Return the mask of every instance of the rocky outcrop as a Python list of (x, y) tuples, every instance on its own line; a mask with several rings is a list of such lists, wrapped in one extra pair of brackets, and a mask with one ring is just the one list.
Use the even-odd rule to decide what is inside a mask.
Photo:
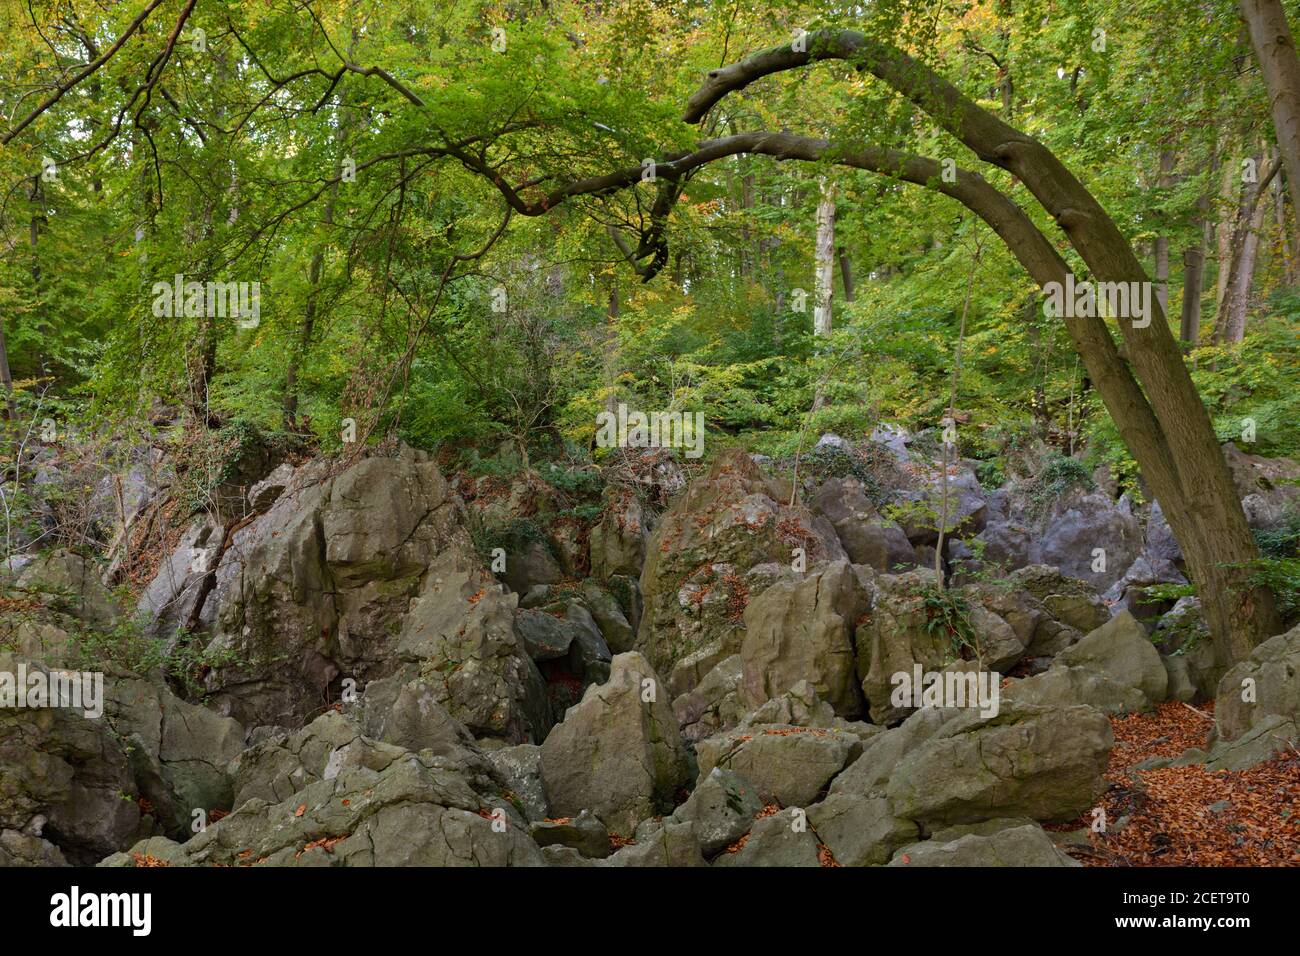
[(1234, 741), (1267, 724), (1271, 735), (1279, 742), (1299, 737), (1300, 717), (1300, 626), (1285, 633), (1272, 637), (1254, 649), (1248, 659), (1228, 670), (1219, 683), (1215, 711), (1216, 726), (1219, 738), (1225, 741)]
[[(298, 726), (337, 696), (337, 687), (346, 676), (360, 683), (391, 674), (401, 637), (420, 637), (405, 620), (417, 595), (428, 603), (438, 583), (426, 574), (439, 556), (446, 562), (440, 567), (461, 586), (476, 562), (463, 522), (464, 509), (432, 463), (412, 451), (396, 458), (366, 458), (335, 475), (329, 461), (318, 460), (300, 468), (268, 512), (234, 533), (215, 573), (215, 584), (200, 617), (216, 634), (212, 644), (237, 662), (211, 674), (208, 688), (217, 707), (249, 725), (268, 723)], [(465, 597), (488, 583), (485, 576)]]
[(865, 709), (856, 677), (854, 635), (857, 620), (870, 606), (870, 595), (856, 570), (845, 561), (838, 561), (799, 577), (778, 581), (751, 600), (745, 611), (745, 637), (740, 652), (743, 671), (743, 698), (748, 708), (755, 708), (806, 679), (820, 697), (844, 717), (857, 717)]
[(694, 481), (662, 517), (651, 538), (640, 584), (645, 607), (635, 645), (655, 667), (666, 673), (689, 654), (716, 640), (723, 646), (723, 657), (739, 651), (744, 608), (776, 575), (754, 575), (751, 570), (766, 564), (789, 569), (802, 553), (807, 567), (845, 557), (833, 527), (801, 506), (788, 506), (789, 494), (763, 475), (748, 456), (737, 450), (721, 453), (705, 476)]
[(678, 791), (689, 780), (687, 762), (676, 719), (656, 673), (639, 653), (632, 652), (614, 657), (609, 682), (589, 687), (581, 701), (567, 712), (541, 745), (541, 777), (553, 813), (570, 817), (586, 809), (592, 810), (615, 834), (630, 835), (641, 820), (673, 811)]

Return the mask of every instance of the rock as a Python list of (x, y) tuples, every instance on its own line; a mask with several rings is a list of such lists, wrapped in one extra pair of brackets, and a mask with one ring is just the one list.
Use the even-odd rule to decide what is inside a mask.
[(702, 777), (689, 798), (670, 817), (671, 822), (691, 822), (701, 850), (705, 856), (711, 856), (733, 843), (747, 832), (763, 806), (756, 789), (737, 773), (715, 767)]
[(884, 728), (858, 721), (849, 721), (837, 716), (829, 704), (821, 700), (812, 686), (805, 680), (796, 683), (787, 691), (773, 698), (742, 718), (737, 725), (741, 730), (768, 725), (780, 725), (841, 730), (846, 731), (864, 740), (875, 734), (882, 732)]
[(507, 555), (504, 577), (507, 584), (515, 593), (523, 594), (536, 585), (553, 585), (563, 580), (563, 570), (545, 542), (537, 540), (528, 540), (523, 542), (519, 550)]
[(1113, 680), (1101, 672), (1083, 667), (1056, 665), (1045, 672), (1012, 683), (1003, 693), (1003, 697), (1026, 704), (1049, 707), (1062, 707), (1081, 704), (1091, 706), (1104, 713), (1126, 715), (1148, 710), (1152, 704), (1144, 693), (1136, 687)]
[(328, 460), (316, 460), (296, 470), (286, 489), (266, 513), (234, 533), (216, 571), (215, 583), (199, 617), (215, 634), (211, 650), (227, 652), (235, 662), (214, 670), (207, 680), (213, 706), (250, 726), (267, 723), (297, 726), (338, 692), (330, 692), (346, 676), (361, 684), (391, 675), (398, 665), (400, 640), (411, 641), (413, 602), (429, 603), (442, 574), (461, 586), (474, 571), (473, 585), (457, 602), (467, 611), (467, 598), (492, 581), (479, 565), (465, 525), (466, 511), (427, 456), (407, 450), (398, 458), (365, 457), (337, 475)]
[(924, 708), (911, 715), (903, 724), (866, 742), (861, 756), (833, 781), (830, 792), (889, 797), (893, 813), (928, 829), (982, 821), (997, 816), (1020, 816), (1045, 821), (1068, 821), (1092, 806), (1104, 787), (1103, 776), (1114, 739), (1110, 724), (1100, 712), (1088, 706), (1040, 707), (1004, 699), (997, 717), (984, 718), (977, 710)]
[(785, 505), (790, 493), (762, 474), (743, 451), (731, 448), (717, 456), (708, 474), (694, 481), (661, 519), (651, 539), (640, 582), (645, 608), (635, 644), (653, 665), (668, 674), (680, 660), (714, 641), (722, 643), (725, 656), (739, 651), (744, 608), (773, 577), (750, 577), (749, 571), (767, 563), (788, 569), (802, 548), (808, 567), (845, 558), (834, 529), (802, 507)]
[(840, 716), (857, 717), (864, 709), (856, 678), (853, 633), (858, 617), (867, 609), (870, 600), (852, 567), (844, 560), (810, 572), (802, 579), (774, 583), (750, 602), (745, 612), (746, 635), (740, 653), (743, 666), (743, 697), (748, 707), (754, 708), (805, 679)]
[(100, 568), (94, 561), (69, 550), (56, 550), (40, 556), (22, 571), (17, 580), (18, 588), (52, 595), (55, 607), (94, 627), (110, 627), (123, 615), (112, 596), (100, 581)]
[(254, 483), (248, 491), (248, 505), (254, 513), (262, 513), (271, 507), (289, 486), (294, 473), (294, 467), (286, 462), (278, 465), (264, 478)]
[(603, 823), (588, 811), (584, 810), (575, 817), (533, 822), (530, 826), (530, 834), (539, 847), (557, 845), (571, 847), (587, 858), (603, 858), (611, 854), (609, 834)]
[[(1054, 567), (1067, 577), (1083, 580), (1101, 589), (1110, 588), (1142, 551), (1142, 529), (1125, 501), (1115, 502), (1105, 494), (1075, 492), (1054, 502), (1051, 509), (1040, 519), (1015, 513), (1004, 519), (991, 520), (977, 538), (985, 542), (984, 559), (1014, 569), (1036, 564)], [(1098, 549), (1106, 553), (1105, 570), (1093, 571)]]
[(871, 442), (884, 446), (898, 462), (907, 462), (910, 456), (907, 445), (911, 440), (910, 434), (902, 427), (886, 423), (874, 427), (869, 437)]
[(934, 583), (934, 572), (918, 570), (901, 575), (880, 575), (875, 580), (875, 598), (869, 617), (857, 628), (856, 643), (862, 690), (867, 700), (871, 720), (878, 724), (895, 723), (907, 716), (913, 708), (895, 706), (890, 700), (893, 687), (891, 679), (895, 673), (912, 673), (914, 664), (920, 663), (925, 671), (937, 671), (956, 658), (947, 637), (928, 627), (929, 620), (924, 601), (924, 589)]
[(6, 868), (17, 867), (65, 867), (69, 865), (59, 848), (40, 837), (10, 829), (0, 830), (0, 867)]
[(514, 804), (524, 818), (531, 822), (542, 820), (549, 816), (550, 812), (541, 775), (541, 749), (539, 745), (522, 744), (490, 751), (485, 756), (496, 772), (503, 787), (503, 795)]
[(610, 651), (614, 653), (622, 653), (632, 649), (635, 633), (626, 615), (612, 592), (592, 581), (587, 581), (582, 584), (580, 591), (581, 599), (595, 621)]
[(354, 721), (334, 711), (330, 711), (297, 731), (277, 733), (243, 751), (230, 764), (234, 794), (232, 805), (236, 811), (250, 799), (272, 804), (287, 800), (311, 784), (336, 775), (346, 756), (352, 765), (363, 765), (380, 771), (404, 754), (404, 749), (393, 745), (375, 745), (362, 740), (360, 729)]
[(1169, 656), (1161, 654), (1161, 661), (1165, 668), (1168, 679), (1166, 696), (1169, 700), (1189, 703), (1197, 698), (1197, 690), (1191, 675), (1186, 658), (1182, 656)]
[[(22, 708), (0, 707), (0, 831), (11, 830), (52, 843), (72, 865), (88, 865), (138, 839), (142, 825), (137, 786), (126, 751), (106, 719), (86, 717), (82, 711), (66, 707)], [(13, 655), (0, 653), (0, 671), (15, 676), (20, 662)], [(28, 675), (49, 670), (35, 662), (23, 661)], [(22, 852), (54, 853), (23, 840)]]
[(1184, 585), (1188, 582), (1183, 575), (1171, 562), (1144, 554), (1138, 557), (1119, 580), (1103, 596), (1112, 607), (1127, 610), (1136, 618), (1154, 626), (1156, 618), (1172, 607), (1173, 601), (1163, 601), (1149, 597), (1145, 590), (1158, 584)]
[(900, 521), (904, 534), (913, 545), (937, 546), (941, 523), (947, 538), (963, 538), (977, 535), (985, 528), (988, 516), (986, 496), (973, 470), (962, 462), (949, 465), (946, 480), (942, 465), (913, 471), (921, 486), (919, 490), (903, 493), (901, 502), (908, 512)]
[(881, 865), (887, 862), (895, 849), (916, 839), (919, 834), (915, 823), (894, 816), (887, 798), (845, 793), (834, 793), (807, 809), (808, 819), (818, 839), (830, 849), (836, 861), (845, 866)]
[(901, 527), (895, 522), (884, 519), (866, 494), (861, 483), (857, 479), (832, 477), (822, 484), (812, 497), (811, 506), (814, 513), (823, 517), (832, 525), (849, 560), (854, 564), (867, 565), (880, 572), (895, 572), (912, 567), (915, 563), (912, 547)]
[(553, 721), (545, 684), (515, 628), (515, 596), (504, 594), (491, 577), (453, 551), (435, 558), (427, 571), (424, 587), (405, 620), (394, 655), (399, 661), (414, 665), (441, 705), (476, 736), (498, 737), (510, 743), (537, 742), (544, 738)]
[(718, 663), (691, 691), (673, 699), (673, 710), (686, 740), (695, 741), (735, 725), (745, 715), (746, 709), (741, 690), (745, 668), (740, 655), (733, 655)]
[(806, 806), (816, 800), (831, 780), (861, 751), (861, 740), (847, 730), (771, 725), (739, 729), (697, 742), (696, 753), (701, 779), (715, 767), (735, 772), (751, 782), (764, 802), (774, 802), (783, 807)]
[(1269, 529), (1281, 523), (1288, 513), (1300, 505), (1300, 463), (1288, 458), (1266, 458), (1241, 451), (1231, 442), (1223, 446), (1224, 455), (1238, 493), (1242, 498), (1248, 521), (1253, 528)]
[(1247, 659), (1228, 670), (1220, 681), (1216, 697), (1215, 716), (1218, 736), (1225, 741), (1236, 740), (1273, 715), (1300, 724), (1300, 625), (1285, 633), (1275, 636), (1256, 647)]
[[(248, 799), (234, 812), (211, 825), (179, 848), (165, 848), (172, 865), (367, 866), (543, 866), (546, 862), (520, 819), (500, 796), (478, 794), (459, 766), (443, 757), (408, 752), (379, 769), (356, 763), (296, 790), (288, 799), (273, 803), (257, 798)], [(103, 866), (130, 866), (135, 862), (132, 853), (148, 853), (152, 844), (146, 842), (103, 862)]]
[(550, 585), (539, 584), (531, 586), (524, 594), (519, 597), (519, 607), (525, 609), (535, 609), (551, 602), (552, 589)]
[(131, 675), (120, 675), (105, 681), (105, 714), (113, 733), (124, 743), (140, 795), (152, 804), (151, 816), (172, 835), (189, 833), (195, 811), (229, 810), (233, 801), (233, 782), (227, 766), (244, 748), (245, 730), (235, 721), (178, 698), (165, 688)]
[(392, 744), (405, 750), (427, 750), (440, 755), (457, 755), (474, 744), (473, 738), (465, 726), (450, 715), (440, 701), (445, 698), (441, 682), (432, 682), (413, 675), (408, 672), (368, 683), (359, 704), (359, 726), (362, 733), (376, 741)]
[(671, 812), (677, 791), (690, 778), (676, 720), (657, 675), (640, 653), (632, 652), (614, 657), (608, 683), (589, 686), (582, 699), (547, 736), (542, 746), (541, 774), (552, 812), (569, 817), (589, 807), (617, 834), (631, 834), (638, 822), (658, 813)]
[(155, 637), (174, 638), (179, 629), (189, 627), (196, 619), (202, 603), (209, 593), (210, 579), (218, 564), (225, 531), (223, 527), (204, 518), (190, 523), (175, 549), (163, 561), (153, 579), (142, 593), (137, 604), (136, 615), (146, 633)]
[(622, 848), (597, 865), (619, 867), (699, 867), (707, 865), (702, 854), (691, 823), (674, 823), (666, 821), (663, 826), (656, 828), (645, 840)]
[(591, 569), (594, 576), (603, 580), (617, 575), (640, 576), (646, 555), (647, 541), (644, 513), (640, 502), (632, 489), (611, 487), (606, 490), (601, 520), (592, 529), (589, 536)]
[(1058, 849), (1047, 834), (1033, 822), (1027, 822), (1021, 825), (998, 830), (988, 834), (972, 833), (944, 838), (942, 833), (929, 840), (902, 847), (889, 862), (889, 866), (931, 867), (940, 866), (979, 867), (1077, 867), (1082, 865)]
[(1147, 517), (1144, 554), (1154, 564), (1168, 563), (1181, 568), (1184, 560), (1180, 546), (1177, 541), (1158, 501), (1153, 501)]
[(820, 867), (817, 838), (804, 824), (801, 829), (793, 811), (784, 811), (758, 820), (740, 848), (735, 852), (724, 853), (714, 861), (713, 866), (766, 867)]
[(576, 628), (549, 613), (539, 610), (521, 610), (516, 617), (516, 625), (528, 656), (535, 662), (562, 658), (567, 656), (576, 634)]
[(1118, 614), (1111, 621), (1087, 635), (1057, 656), (1055, 664), (1094, 671), (1120, 684), (1138, 689), (1151, 705), (1166, 699), (1168, 677), (1158, 652), (1147, 636), (1145, 630), (1127, 611)]

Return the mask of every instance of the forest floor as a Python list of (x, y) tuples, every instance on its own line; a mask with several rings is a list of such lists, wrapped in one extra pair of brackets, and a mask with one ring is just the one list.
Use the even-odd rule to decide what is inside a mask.
[[(1300, 866), (1300, 751), (1288, 751), (1245, 771), (1207, 771), (1202, 765), (1132, 770), (1136, 764), (1153, 757), (1174, 757), (1191, 747), (1204, 748), (1213, 723), (1213, 702), (1193, 708), (1179, 702), (1166, 702), (1150, 713), (1111, 718), (1116, 741), (1105, 777), (1108, 786), (1102, 800), (1108, 826), (1106, 832), (1089, 832), (1089, 843), (1062, 847), (1086, 865), (1101, 866)], [(1070, 824), (1050, 829), (1066, 830), (1091, 826), (1090, 815)]]

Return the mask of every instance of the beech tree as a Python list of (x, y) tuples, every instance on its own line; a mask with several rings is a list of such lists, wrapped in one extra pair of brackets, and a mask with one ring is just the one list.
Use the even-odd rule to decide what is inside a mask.
[[(73, 163), (107, 150), (125, 126), (137, 137), (129, 156), (159, 204), (168, 162), (159, 158), (158, 131), (165, 121), (176, 149), (192, 157), (220, 154), (250, 123), (263, 122), (245, 156), (213, 159), (197, 192), (203, 231), (195, 259), (206, 270), (254, 255), (298, 216), (321, 226), (322, 236), (304, 229), (293, 238), (310, 251), (302, 309), (289, 344), (281, 406), (286, 424), (298, 418), (304, 359), (321, 324), (330, 242), (349, 223), (340, 270), (362, 267), (375, 286), (381, 319), (397, 311), (406, 327), (383, 327), (398, 357), (383, 369), (355, 362), (344, 398), (360, 395), (376, 407), (409, 384), (419, 350), (461, 279), (479, 278), (484, 258), (521, 218), (557, 220), (578, 207), (600, 224), (596, 232), (645, 283), (669, 268), (691, 177), (711, 164), (747, 155), (866, 171), (943, 194), (961, 203), (992, 230), (1037, 285), (1066, 284), (1073, 274), (1067, 244), (1098, 283), (1146, 283), (1149, 279), (1132, 244), (1101, 202), (1045, 143), (1012, 125), (1013, 75), (997, 54), (1003, 118), (983, 108), (948, 79), (889, 39), (851, 29), (823, 28), (711, 70), (683, 105), (626, 96), (595, 108), (607, 84), (593, 78), (582, 86), (543, 64), (553, 47), (579, 59), (588, 40), (550, 28), (547, 9), (519, 29), (544, 37), (532, 45), (513, 38), (498, 64), (477, 64), (468, 79), (454, 44), (438, 45), (438, 24), (401, 21), (391, 35), (416, 38), (387, 60), (382, 47), (340, 44), (331, 35), (341, 24), (303, 3), (279, 6), (246, 22), (228, 11), (213, 11), (207, 25), (227, 43), (243, 89), (229, 94), (209, 64), (181, 56), (197, 2), (171, 5), (164, 23), (161, 0), (152, 0), (107, 45), (91, 43), (83, 64), (63, 65), (37, 98), (24, 97), (0, 143), (14, 144), (45, 114), (86, 109), (83, 88), (107, 69), (102, 95), (116, 98), (89, 126), (99, 135)], [(1147, 322), (1067, 312), (1059, 317), (1088, 375), (1179, 541), (1222, 661), (1236, 662), (1281, 626), (1272, 595), (1252, 579), (1250, 565), (1259, 556), (1210, 419), (1158, 300)], [(833, 138), (765, 128), (717, 136), (716, 109), (766, 78), (836, 62), (872, 79), (872, 88), (854, 94), (873, 106), (883, 91), (927, 117), (952, 143), (954, 155), (930, 156), (848, 134)], [(414, 230), (401, 227), (417, 215), (407, 197), (423, 177), (454, 183)], [(342, 144), (365, 142), (350, 171), (380, 182), (369, 193), (340, 195)], [(277, 178), (263, 173), (275, 160), (269, 143), (330, 171)], [(457, 188), (467, 183), (494, 196), (492, 215), (455, 215)], [(1297, 190), (1288, 123), (1274, 94), (1273, 107), (1288, 187)], [(217, 329), (200, 329), (203, 401), (216, 369)], [(445, 337), (437, 341), (440, 358), (473, 381), (480, 375)], [(1287, 90), (1288, 60), (1271, 47), (1264, 73)], [(825, 229), (824, 284), (833, 276), (835, 244)], [(1000, 190), (972, 164), (1010, 175), (1012, 185)], [(1022, 185), (1043, 212), (1026, 211), (1012, 195)], [(313, 138), (297, 134), (286, 124), (314, 116)], [(1061, 71), (1077, 99), (1082, 68)], [(419, 67), (437, 55), (444, 75), (431, 76)], [(770, 117), (753, 109), (742, 116), (762, 127)], [(1241, 1), (1270, 23), (1266, 4)], [(201, 101), (204, 89), (224, 98), (216, 107)], [(1034, 220), (1044, 214), (1059, 233), (1049, 233)], [(610, 316), (621, 312), (606, 283)], [(672, 17), (657, 6), (638, 15)], [(609, 72), (637, 68), (620, 61)], [(688, 277), (692, 262), (674, 264)]]

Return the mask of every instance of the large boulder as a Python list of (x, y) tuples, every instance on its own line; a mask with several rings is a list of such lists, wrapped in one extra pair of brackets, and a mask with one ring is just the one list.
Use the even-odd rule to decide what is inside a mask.
[(870, 612), (857, 628), (858, 667), (873, 723), (895, 724), (913, 711), (911, 704), (901, 705), (893, 701), (895, 675), (905, 674), (911, 677), (917, 664), (925, 672), (936, 672), (955, 665), (976, 662), (983, 670), (1000, 672), (1015, 663), (1025, 651), (1024, 638), (1002, 618), (977, 602), (969, 603), (967, 596), (953, 591), (952, 598), (969, 604), (964, 616), (965, 632), (953, 634), (936, 618), (937, 581), (932, 570), (919, 570), (900, 575), (879, 575), (874, 582), (875, 599)]
[(1122, 611), (1109, 621), (1057, 655), (1054, 666), (1077, 667), (1097, 673), (1119, 684), (1138, 689), (1152, 706), (1166, 698), (1168, 676), (1159, 654), (1140, 623), (1126, 611)]
[(510, 743), (539, 742), (551, 728), (552, 714), (544, 682), (515, 626), (516, 596), (507, 593), (473, 560), (451, 550), (435, 558), (426, 571), (424, 583), (400, 631), (393, 654), (403, 677), (423, 679), (436, 702), (477, 736), (495, 737)]
[(741, 775), (719, 767), (715, 767), (702, 777), (691, 795), (669, 818), (670, 822), (692, 822), (701, 851), (707, 856), (712, 856), (733, 843), (748, 832), (763, 805), (756, 788)]
[(110, 627), (122, 616), (122, 611), (101, 581), (101, 569), (95, 561), (69, 550), (56, 550), (40, 556), (24, 568), (16, 582), (20, 589), (42, 593), (48, 597), (53, 606), (90, 626), (99, 628)]
[(644, 610), (635, 644), (655, 667), (668, 674), (677, 662), (714, 640), (722, 640), (726, 655), (739, 651), (743, 615), (747, 602), (776, 577), (757, 579), (749, 573), (759, 565), (791, 568), (801, 552), (808, 567), (846, 557), (832, 526), (803, 507), (788, 505), (789, 492), (767, 478), (747, 455), (735, 448), (719, 455), (706, 475), (693, 481), (660, 520), (651, 539), (640, 581)]
[(295, 790), (287, 799), (271, 802), (260, 797), (247, 798), (235, 812), (210, 825), (183, 845), (161, 840), (150, 840), (102, 861), (105, 867), (134, 866), (151, 857), (173, 866), (542, 866), (544, 861), (523, 820), (500, 794), (473, 784), (462, 767), (446, 757), (398, 751), (401, 755), (378, 768), (355, 762)]
[(832, 525), (848, 558), (852, 563), (870, 566), (877, 571), (890, 573), (908, 569), (916, 564), (913, 548), (902, 528), (896, 522), (883, 518), (858, 479), (832, 477), (818, 487), (811, 499), (810, 505), (814, 513), (823, 517)]
[(1256, 647), (1245, 661), (1240, 662), (1225, 673), (1219, 684), (1215, 714), (1218, 736), (1225, 741), (1234, 741), (1271, 717), (1300, 724), (1300, 625), (1287, 632), (1273, 637)]
[(234, 660), (208, 676), (214, 705), (247, 725), (266, 723), (299, 726), (332, 698), (344, 677), (361, 683), (389, 675), (397, 664), (399, 639), (412, 628), (402, 626), (417, 595), (426, 601), (435, 585), (426, 574), (438, 556), (456, 555), (461, 570), (475, 563), (463, 506), (426, 455), (406, 450), (399, 457), (366, 457), (337, 473), (335, 463), (319, 459), (298, 469), (284, 491), (266, 513), (234, 533), (216, 571), (215, 583), (199, 617), (215, 634), (213, 647)]
[(903, 492), (895, 507), (900, 513), (900, 523), (906, 536), (913, 544), (930, 546), (938, 543), (940, 527), (944, 529), (945, 538), (956, 539), (974, 536), (983, 530), (988, 520), (988, 500), (973, 469), (966, 462), (957, 462), (944, 466), (941, 462), (927, 467), (915, 462), (910, 470), (918, 488)]
[(798, 807), (791, 810), (765, 816), (757, 821), (748, 835), (734, 848), (716, 858), (712, 865), (722, 867), (816, 867), (821, 865), (817, 837), (807, 825), (806, 821), (797, 815)]
[(589, 686), (583, 697), (551, 731), (542, 745), (541, 776), (553, 814), (569, 817), (589, 808), (615, 833), (629, 835), (644, 818), (671, 812), (678, 792), (689, 779), (689, 770), (676, 719), (658, 676), (641, 654), (632, 651), (614, 658), (608, 683)]
[(1042, 821), (1067, 821), (1091, 807), (1104, 788), (1103, 776), (1114, 739), (1109, 721), (1098, 711), (1088, 706), (1038, 707), (1004, 699), (997, 716), (985, 717), (978, 710), (922, 708), (897, 727), (868, 740), (861, 756), (833, 781), (829, 792), (888, 797), (893, 816), (913, 821), (925, 829), (984, 821), (997, 816), (1024, 817)]
[(1233, 442), (1223, 445), (1225, 459), (1248, 520), (1252, 528), (1271, 529), (1281, 524), (1300, 507), (1300, 462), (1285, 458), (1268, 458), (1243, 452)]
[(197, 810), (206, 815), (215, 810), (227, 811), (233, 804), (233, 782), (227, 766), (244, 748), (245, 730), (234, 720), (178, 698), (164, 687), (135, 676), (122, 674), (106, 680), (106, 716), (114, 735), (123, 742), (140, 795), (148, 801), (152, 817), (169, 833), (189, 832)]
[(644, 511), (638, 497), (632, 489), (611, 486), (605, 493), (605, 501), (600, 520), (591, 530), (589, 538), (590, 546), (590, 559), (592, 575), (604, 580), (617, 575), (639, 576), (647, 553), (647, 531)]
[(1100, 589), (1107, 589), (1120, 578), (1143, 550), (1142, 527), (1124, 498), (1117, 502), (1099, 492), (1075, 491), (1052, 501), (1042, 515), (1019, 510), (1010, 501), (1005, 516), (992, 517), (976, 539), (983, 542), (984, 560), (1013, 569), (1038, 564), (1057, 568), (1064, 575), (1084, 581)]
[[(0, 707), (0, 831), (12, 831), (51, 844), (72, 864), (90, 864), (148, 834), (151, 828), (136, 798), (139, 794), (125, 742), (114, 732), (108, 720), (68, 707), (21, 708), (7, 705)], [(48, 678), (49, 670), (38, 663), (0, 653), (0, 672), (15, 681), (23, 666), (28, 677), (38, 671)], [(17, 840), (15, 851), (25, 854), (39, 845)]]
[(758, 725), (741, 728), (697, 742), (696, 752), (701, 778), (717, 767), (739, 774), (754, 786), (762, 800), (784, 806), (805, 807), (816, 800), (830, 782), (862, 749), (861, 739), (849, 729), (802, 727), (786, 725)]
[(870, 604), (869, 594), (852, 566), (843, 560), (811, 571), (805, 577), (775, 582), (750, 602), (745, 612), (746, 633), (740, 654), (743, 665), (743, 691), (746, 705), (753, 709), (805, 679), (841, 716), (855, 717), (863, 712), (863, 701), (856, 679), (853, 635), (857, 620)]
[(895, 816), (888, 797), (841, 793), (829, 794), (825, 799), (808, 807), (808, 820), (820, 841), (830, 849), (836, 861), (845, 866), (884, 865), (898, 847), (913, 841), (920, 835), (915, 823)]

